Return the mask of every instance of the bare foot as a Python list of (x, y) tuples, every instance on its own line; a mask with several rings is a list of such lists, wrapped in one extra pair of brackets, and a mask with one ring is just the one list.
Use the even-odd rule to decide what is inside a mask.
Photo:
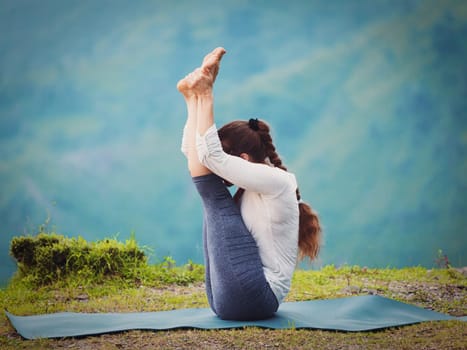
[(185, 98), (189, 98), (193, 96), (206, 94), (210, 94), (212, 91), (213, 82), (211, 74), (207, 73), (201, 68), (197, 68), (192, 72), (190, 73), (177, 83), (177, 89), (183, 94)]
[(193, 81), (193, 77), (194, 71), (186, 76), (177, 83), (177, 88), (179, 92), (183, 94), (185, 98), (188, 98), (194, 95), (194, 91), (192, 91)]
[(219, 47), (218, 47), (204, 57), (202, 65), (202, 68), (205, 72), (206, 73), (210, 74), (212, 78), (212, 82), (214, 83), (218, 73), (221, 59), (226, 52), (225, 48)]
[(211, 93), (212, 86), (218, 74), (221, 58), (226, 53), (225, 49), (218, 47), (204, 57), (201, 68), (198, 68), (186, 76), (177, 83), (177, 89), (187, 98), (197, 94)]

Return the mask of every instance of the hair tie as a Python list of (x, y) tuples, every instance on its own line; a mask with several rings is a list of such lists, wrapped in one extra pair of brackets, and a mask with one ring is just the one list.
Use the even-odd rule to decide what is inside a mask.
[(257, 118), (250, 118), (248, 124), (251, 129), (258, 132), (259, 128), (258, 122), (259, 122)]

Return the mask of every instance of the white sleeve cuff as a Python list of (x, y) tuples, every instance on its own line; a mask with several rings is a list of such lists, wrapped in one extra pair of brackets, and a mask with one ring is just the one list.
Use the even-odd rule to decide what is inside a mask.
[(216, 164), (222, 163), (225, 156), (222, 147), (218, 134), (217, 129), (215, 123), (202, 135), (196, 132), (196, 144), (198, 157), (200, 162), (205, 166), (212, 170), (216, 168)]

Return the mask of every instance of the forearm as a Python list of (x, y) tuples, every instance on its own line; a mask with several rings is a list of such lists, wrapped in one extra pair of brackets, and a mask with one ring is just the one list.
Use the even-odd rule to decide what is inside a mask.
[(281, 193), (284, 189), (289, 187), (296, 188), (296, 183), (293, 174), (286, 172), (279, 168), (272, 167), (268, 165), (260, 163), (254, 163), (241, 158), (241, 157), (229, 155), (224, 152), (218, 135), (217, 129), (213, 126), (203, 135), (197, 134), (197, 150), (198, 156), (202, 164), (220, 177), (241, 188), (251, 191), (261, 193), (267, 195), (275, 195)]

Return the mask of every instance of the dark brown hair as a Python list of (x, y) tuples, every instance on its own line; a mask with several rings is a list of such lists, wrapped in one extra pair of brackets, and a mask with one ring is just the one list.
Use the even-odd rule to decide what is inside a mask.
[[(261, 120), (251, 118), (248, 122), (239, 120), (228, 123), (218, 130), (219, 137), (221, 141), (224, 151), (232, 155), (239, 156), (243, 153), (248, 154), (251, 162), (261, 163), (265, 163), (267, 158), (276, 167), (280, 168), (287, 171), (280, 158), (272, 141), (268, 124)], [(308, 257), (313, 260), (317, 257), (321, 243), (321, 228), (318, 216), (309, 205), (301, 201), (299, 189), (297, 188), (296, 193), (299, 204), (299, 247), (301, 259)], [(244, 191), (240, 187), (234, 195), (234, 200), (238, 202)]]

